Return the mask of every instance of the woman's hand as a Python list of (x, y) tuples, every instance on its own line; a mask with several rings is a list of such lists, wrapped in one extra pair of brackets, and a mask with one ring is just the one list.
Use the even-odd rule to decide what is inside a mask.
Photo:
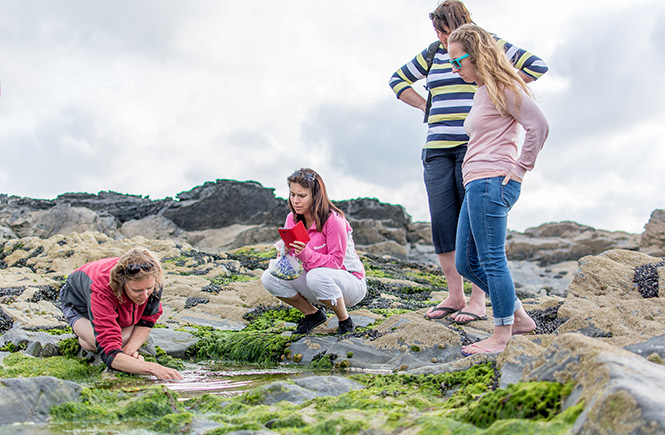
[(299, 241), (295, 241), (288, 246), (294, 250), (294, 254), (297, 256), (298, 255), (305, 249), (306, 245), (304, 242)]
[(516, 175), (512, 172), (509, 172), (503, 180), (502, 183), (503, 185), (507, 185), (508, 183), (511, 179), (517, 181), (517, 182), (522, 183), (522, 179)]
[(132, 354), (127, 354), (131, 357), (140, 361), (144, 361), (144, 357), (137, 352), (133, 352)]

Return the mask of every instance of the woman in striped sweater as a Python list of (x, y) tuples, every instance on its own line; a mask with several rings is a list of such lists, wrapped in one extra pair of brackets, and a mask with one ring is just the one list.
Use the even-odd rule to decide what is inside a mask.
[[(431, 219), (433, 244), (448, 284), (449, 292), (447, 299), (427, 312), (426, 318), (437, 319), (449, 316), (452, 321), (463, 324), (486, 317), (484, 292), (473, 284), (471, 298), (466, 303), (461, 278), (455, 267), (455, 241), (459, 212), (464, 196), (461, 165), (465, 155), (469, 138), (462, 126), (471, 108), (474, 94), (478, 87), (474, 82), (468, 83), (453, 72), (448, 51), (448, 36), (459, 26), (473, 22), (468, 11), (462, 2), (455, 0), (445, 0), (430, 15), (438, 40), (430, 69), (426, 60), (428, 49), (424, 50), (408, 63), (397, 70), (391, 78), (390, 85), (398, 98), (407, 104), (426, 112), (427, 101), (410, 86), (418, 80), (426, 79), (426, 86), (431, 96), (431, 108), (426, 114), (428, 129), (426, 142), (422, 151), (422, 158)], [(507, 58), (525, 82), (534, 81), (547, 71), (547, 67), (542, 60), (530, 53), (494, 36)]]

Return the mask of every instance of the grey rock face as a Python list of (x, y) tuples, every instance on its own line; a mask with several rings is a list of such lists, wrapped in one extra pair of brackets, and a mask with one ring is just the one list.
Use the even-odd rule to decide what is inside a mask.
[(184, 358), (187, 350), (192, 346), (198, 342), (198, 339), (191, 334), (183, 331), (178, 331), (161, 328), (154, 328), (151, 332), (150, 337), (152, 338), (154, 346), (158, 346), (166, 352), (170, 356), (178, 358)]
[(596, 434), (619, 433), (626, 434), (659, 433), (665, 432), (665, 415), (662, 411), (665, 407), (665, 367), (648, 361), (636, 355), (578, 334), (564, 334), (556, 339), (546, 350), (545, 354), (533, 365), (533, 369), (524, 380), (550, 381), (564, 382), (572, 381), (585, 388), (579, 395), (585, 402), (585, 408), (576, 421), (573, 427), (572, 433)]
[(347, 378), (339, 376), (317, 376), (298, 379), (291, 383), (281, 381), (275, 382), (260, 388), (263, 404), (272, 405), (284, 401), (299, 404), (316, 397), (325, 396), (337, 396), (348, 392), (354, 389), (361, 389), (365, 387), (360, 384)]
[(509, 232), (506, 244), (506, 251), (509, 260), (524, 260), (536, 262), (542, 267), (557, 263), (568, 261), (575, 261), (586, 255), (596, 255), (609, 249), (615, 249), (638, 250), (640, 236), (623, 232), (613, 232), (596, 229), (568, 221), (544, 224), (534, 228), (529, 228), (523, 233)]
[(164, 211), (164, 216), (172, 221), (181, 228), (188, 231), (221, 228), (234, 224), (252, 224), (273, 223), (276, 227), (282, 223), (288, 211), (285, 201), (275, 198), (273, 189), (267, 189), (255, 182), (241, 182), (230, 180), (217, 180), (215, 183), (210, 182), (186, 192), (181, 193), (176, 196), (180, 201)]
[(665, 256), (665, 210), (659, 210), (652, 212), (649, 221), (645, 226), (645, 230), (641, 237), (640, 246), (643, 252), (653, 256)]
[(0, 425), (25, 422), (42, 422), (47, 420), (52, 406), (80, 400), (81, 387), (76, 383), (65, 381), (52, 377), (36, 377), (34, 378), (24, 378), (0, 379), (0, 387), (3, 391), (0, 395)]

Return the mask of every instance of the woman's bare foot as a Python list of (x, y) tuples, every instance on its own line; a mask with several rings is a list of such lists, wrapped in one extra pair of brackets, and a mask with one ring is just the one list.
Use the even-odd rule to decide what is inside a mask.
[(514, 323), (512, 326), (512, 335), (516, 335), (530, 333), (536, 329), (536, 324), (534, 320), (529, 316), (523, 308), (519, 308), (515, 313), (514, 319)]
[(482, 341), (465, 346), (463, 346), (462, 353), (467, 356), (469, 355), (481, 353), (491, 353), (502, 352), (505, 348), (511, 336), (512, 325), (507, 325), (501, 326), (495, 325), (494, 330), (494, 334), (490, 337)]
[(481, 353), (479, 354), (501, 352), (506, 348), (506, 343), (501, 341), (496, 340), (493, 336), (488, 339), (462, 347), (462, 352), (465, 356)]

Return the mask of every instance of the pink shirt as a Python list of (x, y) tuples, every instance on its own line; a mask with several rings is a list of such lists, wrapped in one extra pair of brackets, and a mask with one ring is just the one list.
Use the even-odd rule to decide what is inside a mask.
[[(521, 89), (521, 103), (516, 111), (514, 93), (509, 89), (506, 94), (508, 114), (502, 117), (489, 97), (486, 86), (480, 86), (475, 94), (472, 107), (464, 123), (465, 130), (470, 137), (462, 168), (464, 184), (477, 179), (508, 175), (511, 171), (522, 179), (527, 171), (533, 169), (538, 152), (542, 149), (549, 132), (549, 126), (542, 112), (536, 103)], [(518, 157), (518, 137), (520, 124), (526, 132), (521, 151)]]
[[(364, 278), (365, 274), (364, 267), (355, 250), (353, 239), (351, 235), (352, 229), (346, 220), (335, 212), (331, 212), (323, 227), (321, 232), (317, 231), (315, 223), (307, 231), (310, 239), (307, 243), (305, 249), (296, 257), (301, 260), (306, 271), (321, 267), (347, 270), (359, 279)], [(291, 212), (286, 219), (285, 228), (292, 228), (295, 224), (294, 218)]]

